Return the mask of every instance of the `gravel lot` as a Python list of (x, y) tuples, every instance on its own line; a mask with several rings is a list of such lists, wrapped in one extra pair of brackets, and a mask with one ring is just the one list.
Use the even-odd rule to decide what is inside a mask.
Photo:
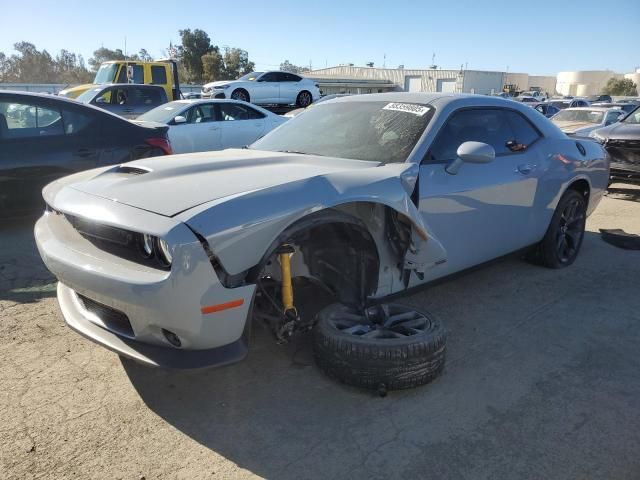
[(308, 338), (284, 347), (277, 346), (266, 331), (257, 329), (249, 359), (231, 367), (197, 372), (167, 372), (139, 366), (89, 342), (65, 327), (55, 301), (55, 284), (37, 255), (32, 236), (33, 218), (0, 226), (0, 478), (121, 478), (126, 479), (185, 478), (425, 478), (639, 479), (640, 475), (640, 251), (621, 250), (601, 241), (598, 228), (621, 228), (640, 235), (640, 189), (617, 184), (590, 219), (582, 253), (574, 267), (557, 272), (529, 265), (513, 257), (429, 288), (404, 300), (440, 315), (449, 330), (448, 357), (444, 375), (431, 385), (381, 398), (328, 381), (313, 364)]

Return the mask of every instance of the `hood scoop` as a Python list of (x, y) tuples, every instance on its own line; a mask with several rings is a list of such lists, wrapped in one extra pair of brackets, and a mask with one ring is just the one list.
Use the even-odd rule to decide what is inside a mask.
[(152, 172), (150, 171), (152, 170), (142, 167), (127, 165), (120, 165), (104, 173), (112, 173), (130, 175), (141, 175)]

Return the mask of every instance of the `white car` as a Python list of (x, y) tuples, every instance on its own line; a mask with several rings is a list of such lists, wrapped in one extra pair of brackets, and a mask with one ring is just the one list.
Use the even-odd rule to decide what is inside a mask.
[(589, 135), (592, 131), (612, 124), (620, 120), (625, 115), (624, 111), (618, 108), (590, 107), (578, 107), (574, 108), (567, 108), (554, 115), (550, 120), (559, 127), (564, 133), (585, 136)]
[(314, 81), (289, 72), (271, 71), (267, 72), (252, 72), (232, 81), (221, 81), (213, 82), (203, 85), (202, 96), (218, 99), (234, 99), (261, 105), (295, 105), (299, 107), (306, 107), (318, 99), (321, 94), (318, 86)]
[(523, 92), (519, 95), (522, 97), (531, 97), (535, 98), (537, 102), (543, 102), (547, 99), (545, 95), (542, 93), (538, 91), (525, 91), (527, 92)]
[(137, 123), (161, 123), (169, 126), (168, 136), (175, 154), (218, 150), (243, 147), (250, 144), (287, 120), (287, 119), (257, 106), (234, 100), (206, 100), (196, 99), (174, 101), (160, 106), (138, 117)]

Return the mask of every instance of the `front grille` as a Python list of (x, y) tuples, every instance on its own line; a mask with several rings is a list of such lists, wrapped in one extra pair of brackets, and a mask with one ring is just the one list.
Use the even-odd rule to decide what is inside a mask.
[(135, 338), (135, 335), (128, 318), (124, 313), (89, 298), (80, 294), (76, 295), (86, 310), (98, 317), (101, 321), (109, 330), (126, 337), (131, 338)]
[(156, 256), (150, 257), (146, 257), (141, 254), (142, 234), (124, 229), (101, 224), (90, 220), (59, 212), (50, 209), (55, 213), (63, 216), (77, 232), (98, 248), (108, 253), (133, 262), (150, 267), (162, 270), (169, 270), (171, 266), (167, 266), (158, 261)]
[(636, 149), (640, 150), (640, 139), (608, 139), (606, 144), (608, 147), (612, 147), (628, 149)]

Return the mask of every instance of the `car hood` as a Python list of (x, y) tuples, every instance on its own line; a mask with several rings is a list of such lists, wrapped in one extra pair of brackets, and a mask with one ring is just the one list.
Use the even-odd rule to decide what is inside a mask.
[(624, 122), (620, 122), (598, 130), (598, 134), (608, 138), (624, 140), (640, 140), (640, 124), (629, 124)]
[(58, 92), (59, 96), (71, 98), (75, 98), (81, 94), (92, 88), (100, 85), (92, 84), (85, 84), (79, 85), (72, 87), (66, 88)]
[(234, 82), (235, 81), (230, 81), (226, 80), (228, 81), (217, 81), (208, 83), (203, 85), (203, 88), (212, 88), (216, 86), (221, 86), (228, 85)]
[(583, 131), (588, 131), (599, 128), (600, 125), (587, 122), (565, 121), (554, 121), (553, 123), (557, 125), (563, 132), (568, 133), (576, 133), (578, 130)]
[(232, 197), (276, 186), (342, 171), (378, 167), (378, 162), (360, 161), (308, 155), (240, 149), (230, 149), (219, 152), (204, 152), (153, 158), (139, 160), (101, 170), (93, 176), (68, 184), (69, 188), (162, 215), (171, 217), (199, 205), (226, 197)]

